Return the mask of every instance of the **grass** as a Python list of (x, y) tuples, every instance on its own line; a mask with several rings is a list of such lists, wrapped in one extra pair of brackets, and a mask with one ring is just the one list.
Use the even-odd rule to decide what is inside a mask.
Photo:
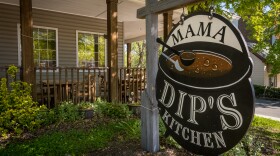
[[(16, 141), (8, 145), (4, 148), (0, 149), (0, 155), (68, 155), (66, 154), (75, 155), (80, 155), (84, 153), (88, 153), (88, 152), (106, 147), (111, 140), (117, 136), (121, 135), (121, 132), (125, 130), (125, 127), (116, 122), (112, 122), (110, 123), (101, 125), (95, 128), (89, 130), (77, 129), (73, 129), (65, 132), (61, 131), (57, 132), (49, 132), (38, 137), (34, 139), (22, 141)], [(136, 120), (132, 120), (127, 123), (137, 122)]]
[[(140, 131), (140, 119), (132, 119), (112, 120), (101, 124), (92, 128), (86, 129), (81, 128), (79, 129), (73, 129), (61, 131), (50, 131), (32, 139), (24, 140), (14, 140), (0, 150), (0, 155), (78, 155), (87, 154), (99, 149), (104, 149), (109, 146), (110, 142), (118, 140), (118, 142), (127, 141), (140, 141), (141, 132)], [(236, 155), (246, 144), (246, 146), (250, 145), (252, 149), (248, 152), (242, 154), (259, 155), (257, 153), (262, 152), (263, 148), (273, 147), (274, 151), (264, 153), (274, 155), (276, 150), (276, 155), (279, 154), (280, 148), (280, 122), (256, 116), (248, 133), (240, 143), (230, 152), (225, 155)], [(167, 138), (166, 141), (175, 148), (178, 148), (175, 142)], [(161, 138), (163, 135), (164, 127), (160, 126)]]
[(280, 122), (275, 120), (265, 118), (257, 116), (255, 116), (253, 122), (252, 121), (252, 126), (258, 128), (262, 128), (267, 129), (271, 131), (275, 130), (278, 131), (280, 130)]
[(267, 144), (271, 144), (269, 145), (279, 152), (278, 155), (280, 155), (280, 122), (278, 121), (273, 120), (256, 116), (255, 116), (251, 127), (250, 132), (254, 134), (255, 135), (260, 136), (264, 144), (264, 146), (267, 146)]

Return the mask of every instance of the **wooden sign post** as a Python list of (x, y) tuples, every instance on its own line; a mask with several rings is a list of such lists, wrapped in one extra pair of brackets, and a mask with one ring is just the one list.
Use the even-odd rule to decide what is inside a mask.
[(147, 53), (146, 57), (147, 57), (146, 61), (147, 73), (147, 87), (141, 98), (142, 109), (141, 110), (141, 125), (142, 123), (141, 132), (142, 132), (141, 137), (141, 144), (143, 149), (150, 152), (157, 152), (159, 149), (159, 134), (158, 115), (157, 102), (155, 88), (156, 80), (156, 76), (158, 69), (158, 47), (156, 41), (157, 36), (158, 38), (158, 16), (157, 14), (185, 6), (189, 4), (204, 0), (165, 0), (161, 1), (153, 0), (146, 0), (146, 7), (141, 8), (137, 10), (137, 18), (146, 18), (146, 33)]

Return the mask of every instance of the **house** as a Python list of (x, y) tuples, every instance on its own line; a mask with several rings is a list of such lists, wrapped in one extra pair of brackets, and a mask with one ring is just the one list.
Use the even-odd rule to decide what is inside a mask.
[[(253, 84), (257, 85), (266, 86), (276, 87), (280, 87), (280, 76), (279, 74), (271, 76), (270, 73), (272, 66), (266, 63), (266, 57), (268, 53), (268, 51), (264, 51), (257, 53), (250, 53), (251, 57), (252, 58), (254, 62), (254, 66), (252, 75), (251, 77)], [(255, 44), (253, 43), (248, 43), (249, 50), (253, 48), (251, 47)]]
[[(275, 75), (271, 76), (270, 74), (271, 66), (266, 63), (266, 57), (268, 53), (268, 51), (266, 50), (262, 50), (264, 51), (258, 53), (254, 53), (253, 54), (252, 49), (255, 43), (254, 42), (254, 41), (249, 38), (250, 34), (250, 32), (246, 30), (246, 26), (244, 21), (238, 16), (237, 15), (233, 15), (232, 22), (239, 30), (242, 34), (246, 42), (247, 42), (248, 48), (250, 52), (250, 57), (252, 58), (254, 66), (253, 69), (251, 79), (253, 84), (256, 85), (267, 86), (276, 87), (280, 87), (280, 74)], [(275, 40), (275, 38), (273, 38), (272, 41)]]
[[(41, 85), (54, 86), (53, 91), (47, 90), (48, 95), (55, 97), (60, 97), (72, 98), (74, 94), (79, 95), (78, 91), (83, 88), (82, 96), (89, 95), (93, 91), (95, 95), (107, 89), (107, 96), (114, 94), (114, 98), (119, 98), (117, 92), (123, 93), (119, 91), (120, 85), (128, 72), (124, 68), (124, 44), (145, 39), (145, 21), (136, 18), (136, 10), (145, 5), (145, 0), (81, 0), (77, 1), (73, 0), (62, 1), (52, 0), (32, 0), (32, 17), (33, 25), (32, 29), (33, 37), (24, 34), (21, 29), (21, 22), (20, 3), (24, 0), (0, 0), (0, 77), (6, 77), (5, 69), (1, 71), (2, 67), (12, 64), (22, 66), (22, 49), (29, 50), (26, 46), (21, 46), (21, 39), (32, 39), (34, 61), (24, 61), (27, 63), (34, 62), (37, 69), (35, 73), (35, 84), (44, 89)], [(273, 85), (279, 84), (276, 78), (268, 78), (268, 74), (261, 71), (266, 67), (263, 62), (259, 62), (263, 67), (254, 68), (254, 71), (252, 78), (254, 84), (267, 85), (274, 81)], [(73, 90), (74, 85), (68, 83), (80, 82), (84, 82), (89, 75), (103, 79), (94, 85), (95, 90), (91, 91), (84, 85)], [(164, 29), (170, 29), (172, 22), (164, 22), (163, 17), (159, 15), (159, 35), (163, 34), (163, 27), (169, 25), (169, 28)], [(110, 12), (112, 17), (117, 18), (117, 24), (113, 31), (109, 30), (115, 25), (108, 23), (107, 16)], [(173, 11), (173, 20), (178, 21), (182, 13), (182, 9)], [(119, 11), (111, 13), (108, 4), (113, 2)], [(258, 59), (254, 62), (260, 61), (255, 55), (251, 58)], [(65, 91), (56, 93), (56, 89)], [(65, 86), (69, 86), (70, 89), (65, 89)], [(134, 85), (128, 85), (128, 87), (134, 87)], [(28, 78), (33, 76), (24, 76)], [(100, 86), (101, 83), (106, 86)], [(45, 80), (46, 83), (42, 84)], [(255, 75), (254, 73), (260, 73)]]
[[(73, 83), (84, 81), (89, 74), (95, 78), (103, 77), (95, 86), (94, 94), (98, 94), (98, 92), (105, 89), (107, 96), (111, 97), (118, 98), (119, 87), (125, 74), (124, 68), (124, 44), (144, 39), (145, 35), (145, 21), (136, 18), (136, 11), (145, 5), (145, 0), (78, 0), (69, 0), (65, 1), (49, 0), (44, 1), (40, 0), (0, 0), (0, 77), (6, 77), (6, 66), (13, 64), (24, 68), (29, 65), (34, 61), (36, 69), (33, 83), (41, 88), (39, 92), (47, 92), (48, 98), (53, 97), (65, 96), (68, 100), (68, 90), (70, 90), (69, 96), (79, 95), (79, 85), (75, 90)], [(33, 76), (26, 67), (22, 73), (23, 80), (28, 79), (30, 83)], [(33, 37), (25, 34), (31, 24), (20, 24), (29, 21), (33, 21), (32, 26)], [(33, 53), (34, 60), (27, 60), (31, 58), (22, 56), (23, 51), (30, 51), (23, 54)], [(160, 34), (163, 30), (163, 16), (159, 17), (159, 28)], [(33, 51), (25, 45), (21, 45), (23, 41), (33, 44)], [(173, 16), (179, 18), (181, 12), (174, 11)], [(21, 2), (25, 3), (24, 7), (25, 11), (21, 11), (20, 6), (22, 6)], [(101, 82), (108, 86), (101, 86), (97, 87)], [(83, 91), (83, 96), (90, 90), (88, 89)], [(64, 90), (64, 92), (56, 92), (55, 90)], [(47, 91), (44, 90), (44, 86), (47, 86)], [(65, 89), (65, 86), (69, 86), (70, 89)], [(88, 87), (83, 84), (83, 89)], [(27, 15), (32, 12), (31, 17)], [(54, 86), (50, 90), (49, 86)], [(22, 32), (21, 27), (25, 28)], [(27, 7), (32, 6), (32, 9)], [(128, 85), (130, 87), (135, 85)]]

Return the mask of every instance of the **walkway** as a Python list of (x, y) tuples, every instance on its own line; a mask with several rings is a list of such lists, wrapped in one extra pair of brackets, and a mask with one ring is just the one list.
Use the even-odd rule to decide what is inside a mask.
[(274, 100), (260, 99), (256, 99), (255, 106), (255, 113), (256, 115), (264, 117), (269, 118), (280, 121), (280, 100)]

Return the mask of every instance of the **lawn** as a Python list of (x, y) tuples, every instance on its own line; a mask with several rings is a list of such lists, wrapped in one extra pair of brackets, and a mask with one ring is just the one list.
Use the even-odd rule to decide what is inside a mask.
[[(140, 150), (140, 119), (133, 117), (128, 119), (97, 118), (90, 120), (81, 119), (74, 122), (67, 122), (53, 125), (43, 128), (32, 133), (28, 133), (12, 139), (2, 139), (1, 144), (0, 155), (85, 155), (107, 155), (110, 153), (115, 153), (122, 152), (121, 155), (125, 155), (123, 149), (127, 150), (126, 154), (129, 155), (138, 153), (138, 155), (144, 155), (148, 154)], [(238, 145), (230, 151), (223, 155), (280, 155), (280, 122), (256, 116), (248, 133)], [(164, 125), (160, 124), (161, 144), (161, 151), (168, 155), (179, 153), (186, 155), (191, 155), (174, 142), (172, 138), (163, 138), (164, 130)]]

